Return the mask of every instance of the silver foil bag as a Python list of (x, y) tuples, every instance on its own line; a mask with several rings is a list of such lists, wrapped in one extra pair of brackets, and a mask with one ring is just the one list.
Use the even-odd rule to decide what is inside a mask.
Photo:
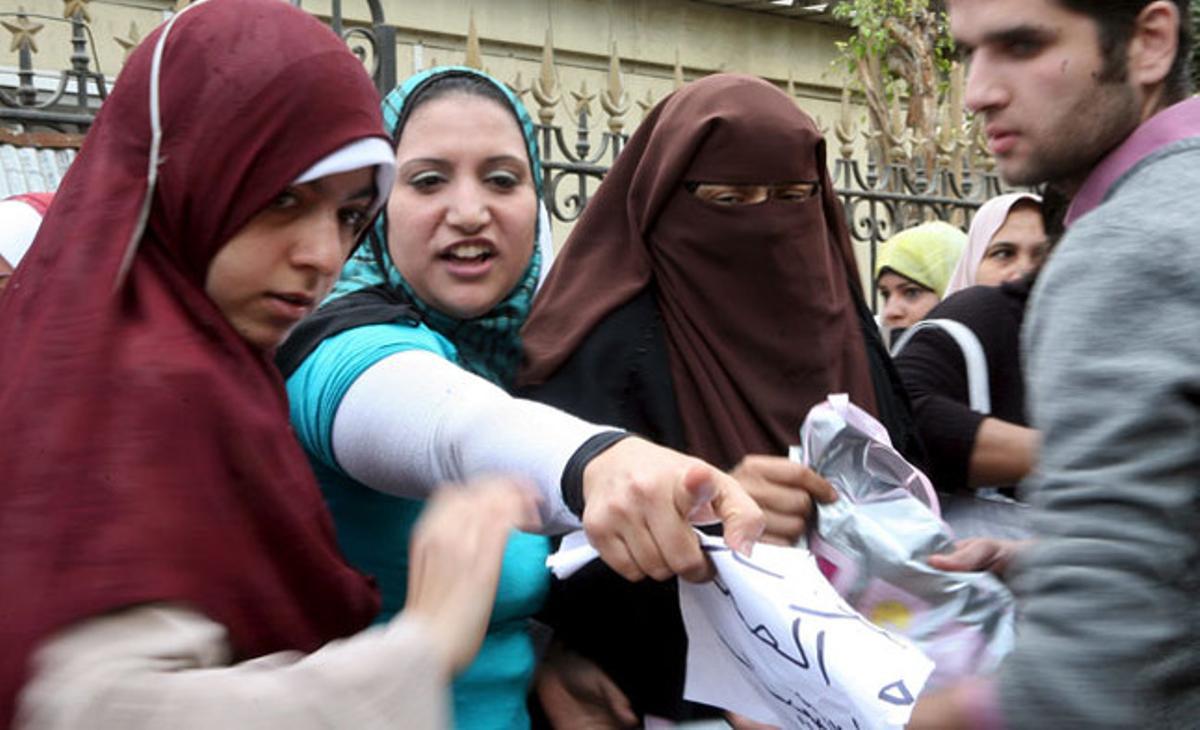
[(951, 573), (931, 568), (926, 561), (931, 554), (950, 551), (954, 538), (949, 527), (941, 520), (937, 495), (925, 475), (898, 455), (881, 424), (842, 395), (834, 395), (811, 410), (801, 429), (800, 460), (827, 479), (840, 493), (835, 503), (819, 506), (817, 525), (808, 542), (823, 573), (843, 598), (873, 623), (908, 637), (937, 664), (928, 686), (936, 687), (961, 677), (993, 671), (1013, 644), (1015, 603), (1010, 590), (991, 573)]

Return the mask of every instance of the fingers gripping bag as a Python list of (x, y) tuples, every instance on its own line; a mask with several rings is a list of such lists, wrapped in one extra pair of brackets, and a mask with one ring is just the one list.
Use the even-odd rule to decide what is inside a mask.
[(949, 527), (941, 520), (937, 495), (926, 476), (892, 449), (886, 428), (840, 393), (813, 407), (802, 426), (798, 459), (828, 480), (840, 493), (837, 502), (819, 506), (816, 530), (809, 534), (809, 547), (824, 575), (847, 602), (877, 625), (908, 637), (937, 664), (928, 686), (935, 688), (962, 677), (992, 671), (1013, 645), (1015, 600), (1008, 588), (992, 573), (951, 573), (935, 569), (925, 562), (930, 555), (950, 551), (954, 538)]

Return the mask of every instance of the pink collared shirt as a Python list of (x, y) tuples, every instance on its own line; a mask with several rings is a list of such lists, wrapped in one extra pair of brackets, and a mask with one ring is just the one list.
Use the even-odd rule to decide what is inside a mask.
[(1098, 207), (1119, 178), (1152, 153), (1172, 143), (1188, 138), (1200, 136), (1200, 97), (1194, 97), (1163, 109), (1142, 124), (1094, 168), (1074, 197), (1065, 218), (1065, 223), (1068, 228), (1079, 218)]

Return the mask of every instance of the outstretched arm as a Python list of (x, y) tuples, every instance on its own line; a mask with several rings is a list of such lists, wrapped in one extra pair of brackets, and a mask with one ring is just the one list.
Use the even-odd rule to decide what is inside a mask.
[(631, 581), (650, 576), (661, 579), (677, 574), (697, 579), (707, 574), (707, 565), (691, 527), (692, 521), (723, 521), (730, 546), (747, 551), (763, 530), (763, 513), (735, 479), (700, 460), (630, 436), (593, 456), (582, 469), (583, 514), (573, 512), (563, 495), (563, 475), (573, 456), (591, 437), (610, 429), (589, 423), (550, 406), (509, 396), (503, 390), (429, 352), (411, 351), (389, 356), (366, 370), (347, 391), (338, 408), (333, 425), (333, 450), (341, 469), (366, 485), (396, 495), (422, 499), (444, 481), (458, 481), (486, 474), (514, 474), (531, 481), (542, 496), (543, 530), (559, 533), (583, 525), (605, 561)]

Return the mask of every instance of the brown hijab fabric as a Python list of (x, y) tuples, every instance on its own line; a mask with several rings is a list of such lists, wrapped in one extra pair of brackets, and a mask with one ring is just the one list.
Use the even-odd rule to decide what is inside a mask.
[[(826, 166), (824, 141), (810, 118), (782, 91), (755, 77), (724, 74), (701, 79), (680, 89), (656, 106), (637, 130), (589, 204), (555, 264), (522, 333), (527, 357), (520, 381), (531, 386), (548, 380), (602, 319), (648, 286), (654, 286), (664, 323), (672, 377), (689, 451), (720, 465), (731, 465), (748, 453), (781, 454), (798, 439), (798, 429), (809, 408), (833, 392), (848, 392), (856, 403), (874, 412), (874, 394), (856, 308), (859, 280), (843, 217)], [(754, 205), (723, 206), (701, 200), (685, 188), (685, 183), (767, 184), (819, 181), (820, 193), (801, 203), (773, 199)]]
[(335, 544), (332, 525), (303, 452), (291, 432), (282, 380), (268, 357), (242, 340), (203, 291), (208, 265), (222, 245), (312, 164), (356, 139), (384, 138), (376, 93), (362, 67), (336, 36), (308, 14), (277, 0), (210, 0), (182, 11), (164, 43), (160, 77), (162, 149), (148, 222), (124, 280), (117, 276), (149, 185), (151, 60), (161, 27), (131, 55), (53, 202), (30, 251), (0, 303), (0, 647), (0, 727), (8, 727), (17, 693), (27, 677), (29, 656), (46, 636), (84, 618), (144, 602), (185, 603), (226, 627), (238, 659), (286, 649), (307, 651), (364, 627), (378, 611), (377, 597), (369, 581), (346, 565)]

